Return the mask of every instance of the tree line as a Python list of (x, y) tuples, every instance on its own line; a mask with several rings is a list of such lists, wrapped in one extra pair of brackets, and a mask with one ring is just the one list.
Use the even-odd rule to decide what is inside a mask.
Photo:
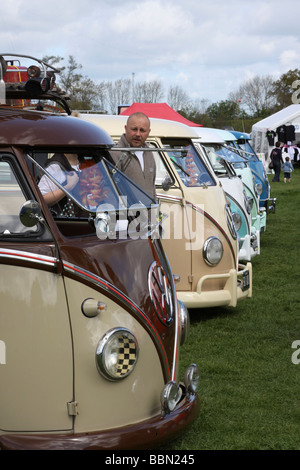
[(76, 59), (70, 55), (66, 65), (62, 64), (65, 59), (58, 56), (47, 56), (42, 59), (47, 63), (61, 70), (58, 76), (58, 85), (70, 95), (70, 106), (72, 110), (117, 114), (119, 105), (129, 104), (133, 102), (154, 103), (166, 101), (170, 107), (194, 122), (202, 124), (206, 127), (229, 128), (250, 132), (254, 123), (295, 102), (299, 103), (296, 89), (300, 87), (300, 69), (290, 70), (283, 74), (276, 80), (270, 75), (256, 76), (242, 83), (228, 95), (227, 99), (212, 103), (206, 99), (200, 99), (192, 100), (182, 87), (176, 85), (171, 87), (165, 92), (162, 82), (158, 80), (135, 82), (133, 73), (131, 78), (96, 82), (81, 73), (82, 65), (77, 63)]

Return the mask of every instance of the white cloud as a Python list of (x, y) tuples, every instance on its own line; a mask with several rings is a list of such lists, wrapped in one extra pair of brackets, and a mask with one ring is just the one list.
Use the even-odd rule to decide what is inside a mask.
[(187, 0), (183, 2), (179, 0), (126, 0), (76, 0), (53, 0), (48, 6), (37, 0), (17, 0), (4, 2), (1, 8), (2, 26), (0, 33), (1, 51), (34, 55), (40, 58), (46, 55), (59, 55), (67, 59), (70, 54), (82, 65), (81, 73), (97, 81), (131, 78), (133, 72), (137, 81), (161, 79), (167, 92), (169, 85), (181, 85), (190, 96), (218, 101), (224, 99), (251, 75), (277, 75), (299, 67), (300, 51), (299, 37), (298, 2), (294, 0), (285, 0), (284, 5), (278, 0), (230, 0), (226, 3), (222, 0)]
[(127, 8), (127, 3), (124, 3), (124, 7), (119, 9), (111, 22), (112, 31), (125, 36), (147, 42), (153, 42), (168, 40), (177, 36), (182, 36), (184, 30), (190, 26), (189, 22), (183, 6), (183, 9), (180, 2), (177, 6), (175, 2), (164, 2), (157, 0), (147, 0), (143, 2), (136, 2), (131, 10)]
[(282, 52), (279, 57), (281, 68), (285, 71), (297, 68), (299, 68), (300, 60), (300, 54), (299, 49), (297, 46), (297, 50), (291, 49), (282, 51)]

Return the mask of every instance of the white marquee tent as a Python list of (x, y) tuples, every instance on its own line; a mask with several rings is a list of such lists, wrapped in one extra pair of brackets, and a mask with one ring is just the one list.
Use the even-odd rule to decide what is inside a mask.
[(267, 160), (272, 149), (274, 148), (276, 141), (278, 141), (278, 135), (274, 135), (274, 144), (270, 145), (266, 135), (267, 131), (272, 131), (276, 132), (279, 127), (283, 125), (288, 126), (292, 125), (295, 129), (295, 140), (290, 143), (293, 145), (300, 143), (300, 104), (293, 104), (258, 122), (252, 126), (251, 140), (252, 146), (257, 153), (264, 153)]

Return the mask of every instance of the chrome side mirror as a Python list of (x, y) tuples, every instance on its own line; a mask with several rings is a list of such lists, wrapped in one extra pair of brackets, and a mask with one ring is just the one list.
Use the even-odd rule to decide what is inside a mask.
[(41, 215), (41, 208), (38, 202), (33, 200), (29, 200), (25, 202), (21, 208), (19, 215), (20, 220), (23, 225), (27, 227), (31, 227), (35, 226), (39, 222), (43, 222), (44, 220), (42, 216)]
[(163, 179), (162, 183), (162, 187), (164, 191), (168, 191), (172, 185), (173, 183), (172, 179), (168, 175)]

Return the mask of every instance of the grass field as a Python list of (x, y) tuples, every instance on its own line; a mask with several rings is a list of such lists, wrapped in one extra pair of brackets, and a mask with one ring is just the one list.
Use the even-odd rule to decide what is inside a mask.
[(300, 236), (300, 168), (292, 174), (292, 182), (284, 184), (282, 174), (280, 183), (272, 183), (270, 174), (271, 197), (277, 197), (276, 212), (267, 215), (267, 231), (261, 235), (261, 254), (252, 260), (253, 268), (253, 297), (239, 303), (236, 308), (220, 308), (190, 311), (191, 325), (189, 337), (181, 352), (181, 376), (188, 363), (197, 362), (201, 375), (199, 394), (201, 405), (199, 416), (183, 435), (161, 449), (176, 450), (300, 450), (300, 364), (292, 363), (292, 354), (298, 351), (292, 348), (293, 341), (300, 340), (299, 308), (300, 304)]

